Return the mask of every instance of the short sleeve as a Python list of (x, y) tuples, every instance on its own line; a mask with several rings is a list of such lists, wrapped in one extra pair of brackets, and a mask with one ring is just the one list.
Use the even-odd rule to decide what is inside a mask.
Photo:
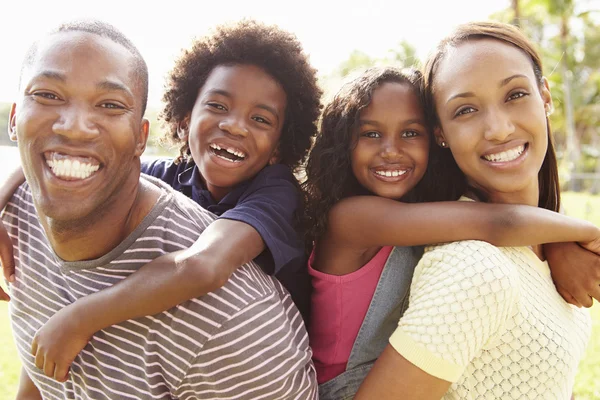
[(287, 166), (281, 165), (273, 165), (265, 168), (239, 200), (235, 207), (222, 214), (221, 218), (244, 222), (255, 228), (262, 238), (273, 259), (274, 267), (273, 273), (277, 273), (287, 264), (291, 261), (304, 256), (304, 248), (303, 243), (294, 227), (295, 216), (301, 203), (301, 194), (295, 178)]
[(221, 326), (217, 333), (206, 343), (193, 361), (176, 394), (179, 399), (214, 399), (218, 398), (253, 399), (318, 399), (316, 373), (311, 358), (312, 354), (302, 320), (293, 307), (281, 302), (280, 297), (273, 292), (270, 296), (257, 300), (239, 312)]
[(514, 312), (518, 297), (518, 275), (515, 267), (499, 249), (485, 242), (473, 241), (463, 241), (435, 247), (424, 255), (416, 269), (410, 291), (409, 306), (399, 323), (398, 327), (390, 339), (390, 343), (402, 356), (427, 373), (450, 382), (457, 381), (470, 361), (489, 343), (501, 335), (507, 320)]

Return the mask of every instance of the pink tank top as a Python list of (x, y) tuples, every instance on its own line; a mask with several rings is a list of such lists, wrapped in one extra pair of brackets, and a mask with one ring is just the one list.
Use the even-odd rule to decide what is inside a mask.
[(355, 272), (341, 276), (327, 274), (316, 270), (312, 268), (314, 253), (310, 256), (308, 265), (309, 273), (312, 277), (311, 318), (309, 324), (309, 335), (319, 384), (329, 381), (344, 372), (354, 343), (367, 312), (385, 264), (393, 248), (392, 246), (386, 246), (381, 249), (369, 262)]

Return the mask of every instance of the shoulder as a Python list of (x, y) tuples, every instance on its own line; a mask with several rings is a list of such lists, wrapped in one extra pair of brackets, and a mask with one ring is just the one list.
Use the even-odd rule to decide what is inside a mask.
[(186, 169), (187, 164), (184, 161), (176, 165), (173, 158), (149, 158), (143, 160), (141, 164), (141, 172), (145, 174), (153, 176), (165, 181), (167, 177), (176, 176), (181, 172)]
[(295, 195), (300, 193), (299, 185), (295, 177), (291, 171), (287, 166), (280, 164), (275, 164), (263, 168), (251, 181), (245, 193), (246, 195), (260, 191), (279, 191), (284, 190)]

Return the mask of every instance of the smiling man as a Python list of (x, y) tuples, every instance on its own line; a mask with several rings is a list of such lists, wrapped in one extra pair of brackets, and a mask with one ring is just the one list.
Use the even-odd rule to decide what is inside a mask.
[(139, 52), (121, 33), (101, 21), (66, 24), (31, 47), (23, 66), (20, 87), (21, 96), (10, 111), (9, 136), (18, 142), (26, 183), (18, 189), (2, 216), (15, 248), (16, 280), (10, 284), (12, 326), (23, 365), (18, 399), (43, 399), (248, 398), (315, 398), (316, 383), (307, 336), (300, 316), (287, 293), (276, 280), (265, 275), (254, 263), (241, 266), (221, 289), (156, 315), (130, 320), (97, 332), (73, 362), (67, 377), (41, 357), (35, 358), (35, 334), (49, 319), (75, 300), (113, 285), (162, 254), (186, 250), (214, 219), (213, 215), (157, 180), (140, 176), (140, 161), (148, 136), (148, 123), (143, 117), (147, 95), (147, 68)]

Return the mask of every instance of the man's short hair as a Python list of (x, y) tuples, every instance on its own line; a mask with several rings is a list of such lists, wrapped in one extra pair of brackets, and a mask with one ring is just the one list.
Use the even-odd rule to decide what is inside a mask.
[[(128, 50), (133, 57), (134, 67), (137, 82), (142, 90), (142, 116), (145, 112), (148, 95), (148, 71), (146, 62), (139, 51), (131, 41), (120, 31), (112, 25), (98, 20), (75, 20), (62, 24), (47, 34), (50, 35), (65, 32), (84, 32), (96, 35), (110, 40), (122, 46)], [(24, 70), (32, 64), (36, 56), (38, 45), (38, 41), (31, 45), (26, 54), (22, 64), (19, 85)]]

